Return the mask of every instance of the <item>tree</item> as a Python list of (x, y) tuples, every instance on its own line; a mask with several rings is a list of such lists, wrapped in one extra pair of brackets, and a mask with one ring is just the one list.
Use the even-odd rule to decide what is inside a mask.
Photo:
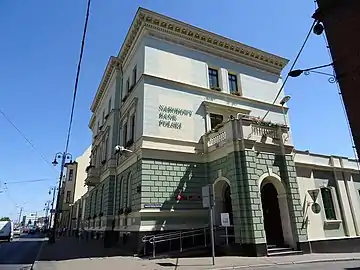
[(10, 221), (12, 220), (8, 217), (2, 217), (1, 216), (0, 221)]

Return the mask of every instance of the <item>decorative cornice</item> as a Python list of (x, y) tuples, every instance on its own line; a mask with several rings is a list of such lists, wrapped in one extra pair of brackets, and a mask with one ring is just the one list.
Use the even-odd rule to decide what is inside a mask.
[(95, 97), (91, 106), (91, 111), (94, 113), (100, 101), (107, 86), (112, 74), (113, 70), (121, 65), (118, 58), (113, 56), (112, 55), (109, 59), (109, 60), (104, 73), (102, 79), (100, 83), (97, 91)]
[(279, 75), (288, 62), (288, 60), (232, 40), (210, 32), (185, 23), (140, 7), (137, 12), (118, 55), (118, 57), (111, 57), (109, 61), (90, 110), (94, 113), (101, 99), (115, 65), (122, 66), (125, 62), (136, 40), (142, 31), (145, 29), (155, 32), (167, 34), (181, 40), (186, 40), (192, 43), (197, 44), (206, 49), (209, 53), (219, 51), (234, 58), (242, 60), (243, 61), (237, 61), (274, 74)]

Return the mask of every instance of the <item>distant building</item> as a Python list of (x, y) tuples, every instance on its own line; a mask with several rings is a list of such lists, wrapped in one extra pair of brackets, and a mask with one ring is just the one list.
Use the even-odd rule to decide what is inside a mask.
[(74, 228), (70, 219), (72, 220), (75, 215), (77, 216), (78, 209), (74, 207), (76, 202), (87, 192), (88, 188), (85, 184), (85, 180), (87, 176), (86, 169), (90, 162), (91, 148), (90, 146), (82, 155), (76, 158), (74, 162), (68, 163), (66, 165), (66, 171), (64, 179), (62, 184), (61, 195), (61, 219), (60, 226), (65, 227), (70, 227)]

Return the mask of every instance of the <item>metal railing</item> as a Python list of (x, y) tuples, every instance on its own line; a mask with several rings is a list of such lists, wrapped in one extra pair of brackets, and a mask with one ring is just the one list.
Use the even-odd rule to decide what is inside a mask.
[[(157, 248), (162, 244), (168, 242), (168, 246), (165, 247), (166, 251), (175, 251), (177, 250), (181, 252), (188, 249), (196, 247), (206, 247), (211, 244), (210, 231), (210, 227), (201, 228), (187, 231), (179, 231), (160, 234), (147, 235), (142, 238), (142, 241), (144, 245), (143, 252), (144, 252), (144, 256), (148, 255), (147, 252), (150, 251), (153, 258), (156, 258)], [(219, 226), (215, 226), (214, 229), (215, 245), (228, 245), (234, 243), (235, 241), (234, 227), (232, 226), (227, 228)], [(146, 249), (150, 244), (152, 251)]]
[[(181, 253), (186, 249), (186, 245), (183, 244), (186, 239), (192, 239), (190, 247), (197, 247), (202, 246), (207, 247), (208, 236), (207, 235), (209, 231), (208, 227), (203, 228), (186, 231), (171, 232), (162, 234), (147, 235), (142, 238), (142, 242), (144, 243), (144, 255), (147, 255), (147, 250), (146, 248), (148, 243), (152, 245), (152, 257), (155, 258), (156, 256), (156, 247), (161, 243), (170, 242), (168, 247), (169, 251), (175, 251), (174, 246), (176, 249), (176, 244), (173, 243), (177, 241), (179, 246), (178, 249)], [(196, 237), (201, 237), (203, 241), (199, 242), (202, 244), (197, 245), (196, 241)]]

